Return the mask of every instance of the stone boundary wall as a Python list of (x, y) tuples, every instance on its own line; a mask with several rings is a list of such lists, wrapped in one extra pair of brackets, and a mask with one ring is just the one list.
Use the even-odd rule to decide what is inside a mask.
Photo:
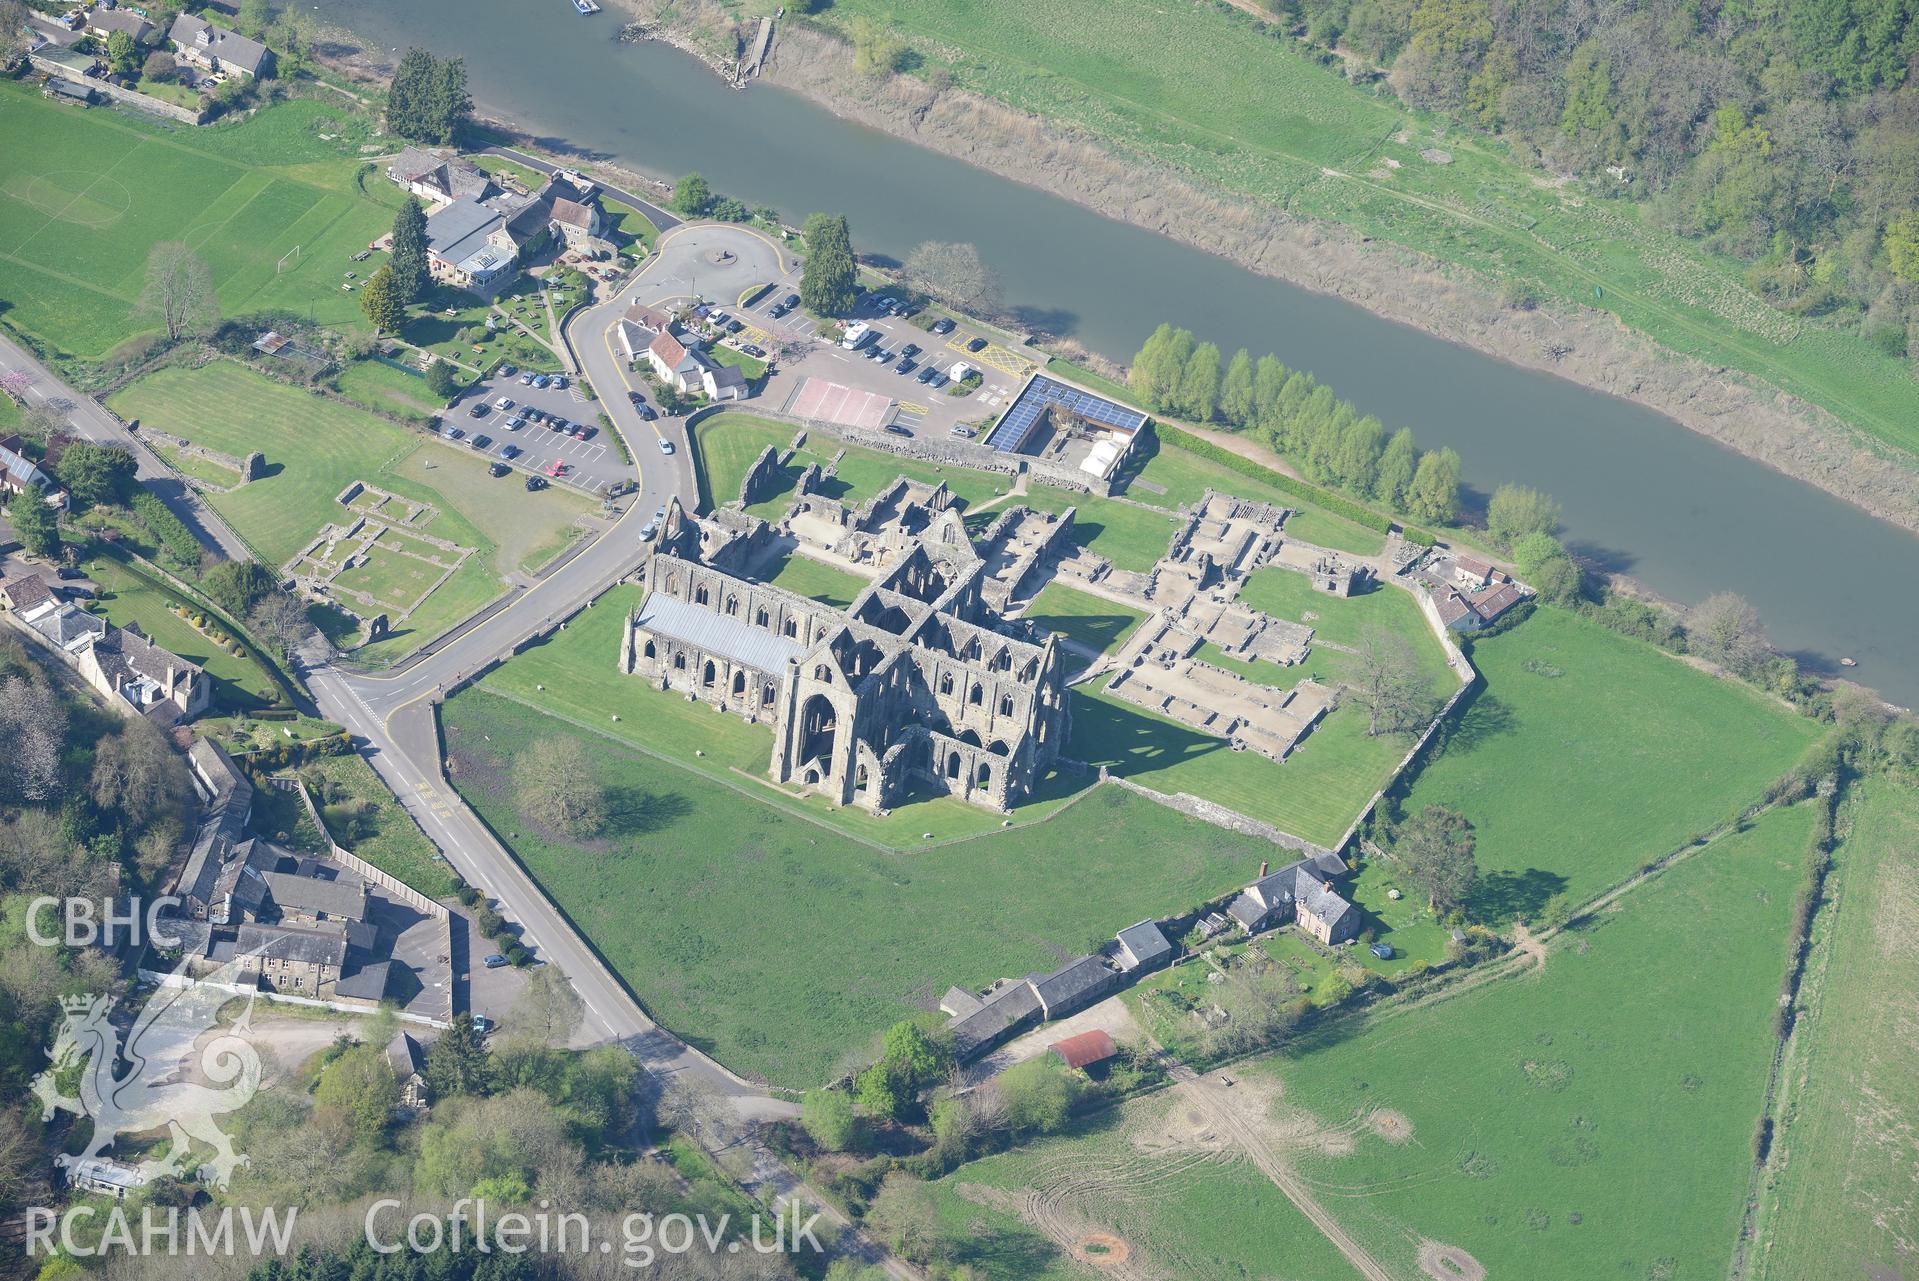
[(880, 429), (857, 428), (756, 407), (751, 411), (754, 416), (789, 423), (848, 444), (932, 464), (1014, 476), (1024, 473), (1055, 487), (1107, 496), (1109, 485), (1071, 467), (1026, 455), (984, 450), (977, 446), (898, 436)]
[(196, 112), (133, 90), (126, 89), (105, 80), (76, 76), (71, 69), (57, 63), (45, 60), (37, 55), (30, 55), (30, 62), (37, 69), (49, 75), (80, 86), (109, 99), (152, 113), (164, 116), (189, 125), (200, 125), (206, 117), (206, 109)]
[(1100, 782), (1113, 784), (1186, 815), (1230, 831), (1263, 839), (1310, 857), (1326, 854), (1328, 850), (1284, 831), (1271, 824), (1250, 818), (1224, 806), (1186, 793), (1166, 794), (1113, 774), (1105, 767), (1100, 768)]
[(451, 914), (449, 909), (336, 844), (303, 782), (296, 777), (276, 777), (271, 780), (276, 788), (296, 792), (317, 829), (327, 837), (330, 857), (363, 879), (378, 886), (386, 894), (431, 917), (450, 924)]

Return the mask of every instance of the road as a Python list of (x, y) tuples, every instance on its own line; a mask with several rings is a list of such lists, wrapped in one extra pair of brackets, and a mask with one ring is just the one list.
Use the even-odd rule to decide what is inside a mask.
[[(526, 943), (567, 975), (581, 998), (589, 1039), (620, 1042), (665, 1087), (688, 1087), (726, 1103), (738, 1123), (797, 1116), (798, 1107), (739, 1077), (655, 1023), (589, 945), (443, 777), (435, 704), (534, 636), (545, 635), (637, 567), (643, 551), (637, 531), (673, 496), (697, 504), (697, 487), (681, 421), (643, 421), (621, 390), (639, 385), (625, 371), (608, 332), (662, 255), (656, 255), (603, 302), (575, 313), (563, 336), (601, 397), (601, 405), (637, 461), (639, 493), (598, 537), (533, 583), (387, 674), (356, 674), (316, 653), (299, 665), (322, 715), (347, 727), (363, 746), (363, 755), (463, 878), (500, 903), (501, 914), (521, 925)], [(93, 401), (64, 386), (28, 353), (0, 337), (0, 366), (29, 374), (32, 402), (72, 403), (63, 411), (84, 438), (126, 445), (141, 459), (141, 475), (178, 486), (178, 502), (209, 547), (232, 559), (249, 559), (245, 544), (119, 422)], [(868, 1239), (757, 1141), (728, 1139), (721, 1147), (743, 1143), (754, 1160), (748, 1187), (778, 1203), (797, 1198), (840, 1227), (852, 1254), (903, 1279), (921, 1274)], [(673, 442), (673, 453), (662, 453), (661, 440)]]
[(7, 337), (0, 334), (0, 376), (18, 372), (29, 380), (23, 394), (30, 406), (46, 406), (61, 416), (76, 437), (95, 443), (117, 444), (130, 450), (136, 460), (136, 477), (154, 492), (208, 550), (226, 559), (251, 559), (248, 548), (178, 475), (98, 402), (71, 389), (28, 351)]

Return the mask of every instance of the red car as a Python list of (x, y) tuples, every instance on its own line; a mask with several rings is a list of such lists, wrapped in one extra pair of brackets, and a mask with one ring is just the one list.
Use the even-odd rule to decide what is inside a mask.
[(570, 465), (563, 462), (556, 461), (548, 466), (545, 470), (547, 475), (551, 477), (558, 477), (570, 470)]

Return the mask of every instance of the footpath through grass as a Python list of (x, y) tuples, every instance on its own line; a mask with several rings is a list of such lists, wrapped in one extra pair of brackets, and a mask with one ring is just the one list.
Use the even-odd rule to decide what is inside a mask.
[(1480, 881), (1470, 907), (1474, 918), (1497, 922), (1534, 912), (1556, 892), (1580, 902), (1757, 801), (1821, 733), (1821, 726), (1738, 683), (1713, 678), (1647, 644), (1622, 637), (1567, 611), (1542, 606), (1523, 626), (1474, 646), (1472, 656), (1486, 683), (1468, 701), (1441, 754), (1415, 779), (1405, 804), (1409, 811), (1430, 803), (1452, 807), (1475, 824)]
[(356, 480), (434, 506), (439, 513), (423, 531), (477, 551), (387, 639), (360, 652), (373, 660), (395, 657), (482, 606), (501, 591), (503, 574), (535, 567), (564, 546), (578, 517), (592, 509), (587, 499), (556, 488), (529, 494), (511, 480), (489, 477), (484, 462), (465, 450), (442, 445), (356, 408), (279, 383), (232, 361), (215, 361), (199, 368), (169, 367), (154, 371), (111, 396), (108, 404), (121, 415), (240, 458), (257, 449), (268, 463), (266, 476), (225, 493), (208, 494), (210, 504), (275, 567), (286, 565), (328, 523), (347, 523), (350, 513), (334, 499)]
[[(816, 1085), (893, 1021), (931, 1007), (949, 984), (971, 985), (1050, 966), (1141, 918), (1171, 912), (1224, 892), (1250, 875), (1271, 846), (1188, 819), (1116, 788), (1099, 788), (1042, 823), (914, 851), (877, 850), (694, 773), (490, 694), (486, 682), (446, 703), (442, 719), (454, 782), (660, 1021), (737, 1069), (791, 1087)], [(535, 829), (515, 808), (511, 761), (534, 741), (554, 735), (581, 737), (613, 815), (603, 837), (578, 842)]]
[[(1421, 1277), (1417, 1246), (1424, 1239), (1463, 1249), (1494, 1277), (1723, 1277), (1738, 1228), (1773, 1039), (1770, 1012), (1785, 965), (1786, 921), (1811, 816), (1805, 809), (1772, 814), (1635, 891), (1597, 922), (1562, 936), (1539, 973), (1498, 979), (1456, 998), (1363, 1021), (1346, 1019), (1287, 1053), (1233, 1069), (1246, 1118), (1331, 1217), (1395, 1276)], [(966, 1165), (939, 1182), (941, 1219), (962, 1257), (993, 1279), (1082, 1276), (1060, 1256), (1081, 1231), (1109, 1230), (1127, 1244), (1143, 1274), (1199, 1281), (1354, 1276), (1320, 1233), (1216, 1130), (1195, 1131), (1191, 1107), (1162, 1092), (1095, 1118), (1080, 1132)], [(1033, 1191), (1048, 1211), (1042, 1224), (1018, 1212)], [(1396, 1142), (1378, 1133), (1384, 1119), (1405, 1122)], [(1260, 1230), (1244, 1230), (1256, 1209)]]
[(1801, 1000), (1803, 1010), (1781, 1085), (1789, 1119), (1774, 1138), (1773, 1171), (1762, 1190), (1759, 1238), (1750, 1251), (1751, 1275), (1761, 1281), (1894, 1276), (1907, 1264), (1919, 1224), (1915, 1195), (1919, 1165), (1919, 1058), (1914, 1055), (1914, 995), (1910, 980), (1919, 967), (1919, 790), (1876, 778), (1859, 786), (1851, 804), (1851, 829), (1836, 852)]
[(1080, 128), (1207, 184), (1469, 267), (1489, 280), (1524, 282), (1570, 306), (1603, 309), (1673, 350), (1750, 373), (1819, 404), (1899, 450), (1919, 451), (1919, 391), (1905, 363), (1817, 319), (1790, 317), (1767, 305), (1744, 286), (1744, 265), (1650, 226), (1640, 206), (1552, 183), (1490, 140), (1371, 95), (1302, 54), (1291, 39), (1231, 5), (1168, 5), (1142, 0), (841, 0), (816, 19), (845, 33), (853, 22), (877, 19), (900, 31), (925, 68), (952, 75), (959, 85)]

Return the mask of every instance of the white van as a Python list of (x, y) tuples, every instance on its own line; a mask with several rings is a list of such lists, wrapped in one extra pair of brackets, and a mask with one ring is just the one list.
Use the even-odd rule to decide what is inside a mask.
[(963, 379), (975, 370), (968, 362), (957, 362), (945, 371), (950, 379), (956, 383), (963, 381)]
[(876, 330), (864, 321), (856, 323), (849, 327), (841, 340), (841, 346), (848, 350), (856, 350), (864, 345), (875, 335)]

